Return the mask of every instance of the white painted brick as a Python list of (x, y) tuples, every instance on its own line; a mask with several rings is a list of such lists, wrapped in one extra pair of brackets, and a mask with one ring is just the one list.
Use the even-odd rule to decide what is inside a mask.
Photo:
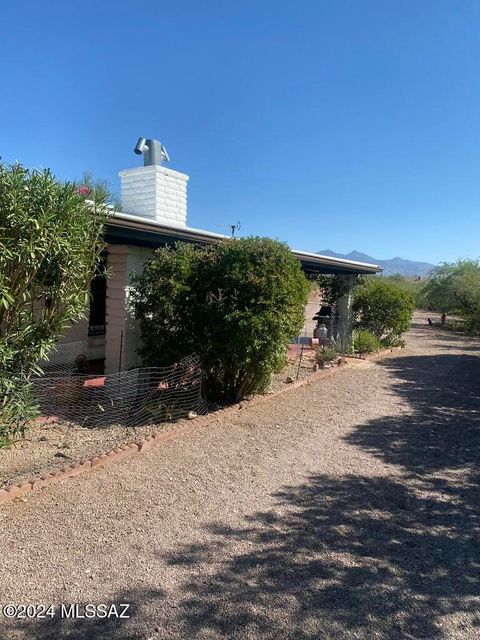
[(187, 175), (162, 166), (149, 166), (131, 169), (120, 172), (122, 208), (125, 213), (139, 216), (177, 226), (186, 226), (187, 206), (187, 195), (186, 191), (188, 179)]

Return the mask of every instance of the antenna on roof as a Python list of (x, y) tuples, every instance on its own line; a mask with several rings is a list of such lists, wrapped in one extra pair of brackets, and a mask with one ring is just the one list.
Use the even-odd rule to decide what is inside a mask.
[(231, 232), (231, 237), (235, 237), (235, 232), (240, 230), (241, 228), (241, 224), (239, 220), (236, 224), (220, 224), (221, 228), (227, 229)]
[(134, 149), (134, 153), (144, 156), (144, 166), (149, 166), (156, 165), (160, 166), (165, 162), (169, 162), (170, 158), (165, 147), (158, 141), (154, 139), (146, 139), (140, 136)]

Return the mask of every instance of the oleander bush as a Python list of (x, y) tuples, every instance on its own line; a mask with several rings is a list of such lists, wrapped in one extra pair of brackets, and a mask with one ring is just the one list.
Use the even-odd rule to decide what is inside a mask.
[(7, 443), (18, 434), (22, 435), (36, 411), (29, 387), (30, 377), (39, 372), (37, 361), (48, 357), (48, 353), (72, 321), (80, 317), (88, 303), (89, 285), (99, 263), (104, 244), (102, 235), (107, 213), (102, 201), (87, 202), (88, 193), (79, 192), (73, 183), (60, 183), (49, 170), (30, 170), (18, 164), (11, 166), (0, 163), (0, 446)]

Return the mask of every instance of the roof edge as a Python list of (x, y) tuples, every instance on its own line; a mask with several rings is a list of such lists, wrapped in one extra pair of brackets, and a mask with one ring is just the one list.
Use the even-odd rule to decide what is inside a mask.
[[(162, 224), (152, 219), (143, 218), (129, 214), (114, 211), (106, 224), (135, 229), (143, 229), (147, 231), (154, 231), (171, 235), (183, 239), (192, 241), (211, 242), (231, 238), (229, 236), (191, 227), (185, 227)], [(348, 259), (330, 257), (315, 253), (292, 249), (292, 253), (299, 259), (320, 265), (328, 265), (342, 267), (350, 267), (364, 273), (370, 273), (374, 274), (383, 271), (382, 267), (378, 265), (348, 260)]]
[(317, 260), (322, 263), (327, 264), (335, 264), (347, 266), (355, 266), (359, 268), (371, 270), (376, 273), (383, 271), (383, 267), (375, 264), (349, 260), (348, 259), (331, 257), (320, 254), (308, 252), (292, 249), (292, 253), (299, 257), (302, 257), (313, 261)]

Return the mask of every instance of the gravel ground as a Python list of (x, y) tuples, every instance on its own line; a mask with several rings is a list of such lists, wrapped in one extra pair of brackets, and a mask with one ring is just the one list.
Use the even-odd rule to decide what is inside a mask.
[(0, 449), (0, 488), (13, 484), (22, 482), (51, 471), (94, 456), (128, 443), (143, 439), (154, 432), (168, 428), (168, 424), (154, 428), (150, 427), (130, 428), (117, 425), (101, 428), (87, 428), (71, 423), (56, 420), (48, 423), (34, 424), (28, 431), (25, 439), (20, 440), (7, 449)]
[[(145, 454), (31, 495), (26, 502), (7, 503), (0, 511), (0, 602), (55, 604), (57, 613), (51, 620), (0, 622), (1, 639), (101, 639), (305, 639), (392, 640), (408, 638), (469, 639), (480, 637), (480, 535), (479, 509), (480, 407), (479, 400), (480, 342), (426, 327), (425, 315), (417, 315), (406, 349), (382, 360), (341, 369), (333, 376), (252, 407)], [(129, 620), (61, 619), (60, 603), (132, 603)]]

